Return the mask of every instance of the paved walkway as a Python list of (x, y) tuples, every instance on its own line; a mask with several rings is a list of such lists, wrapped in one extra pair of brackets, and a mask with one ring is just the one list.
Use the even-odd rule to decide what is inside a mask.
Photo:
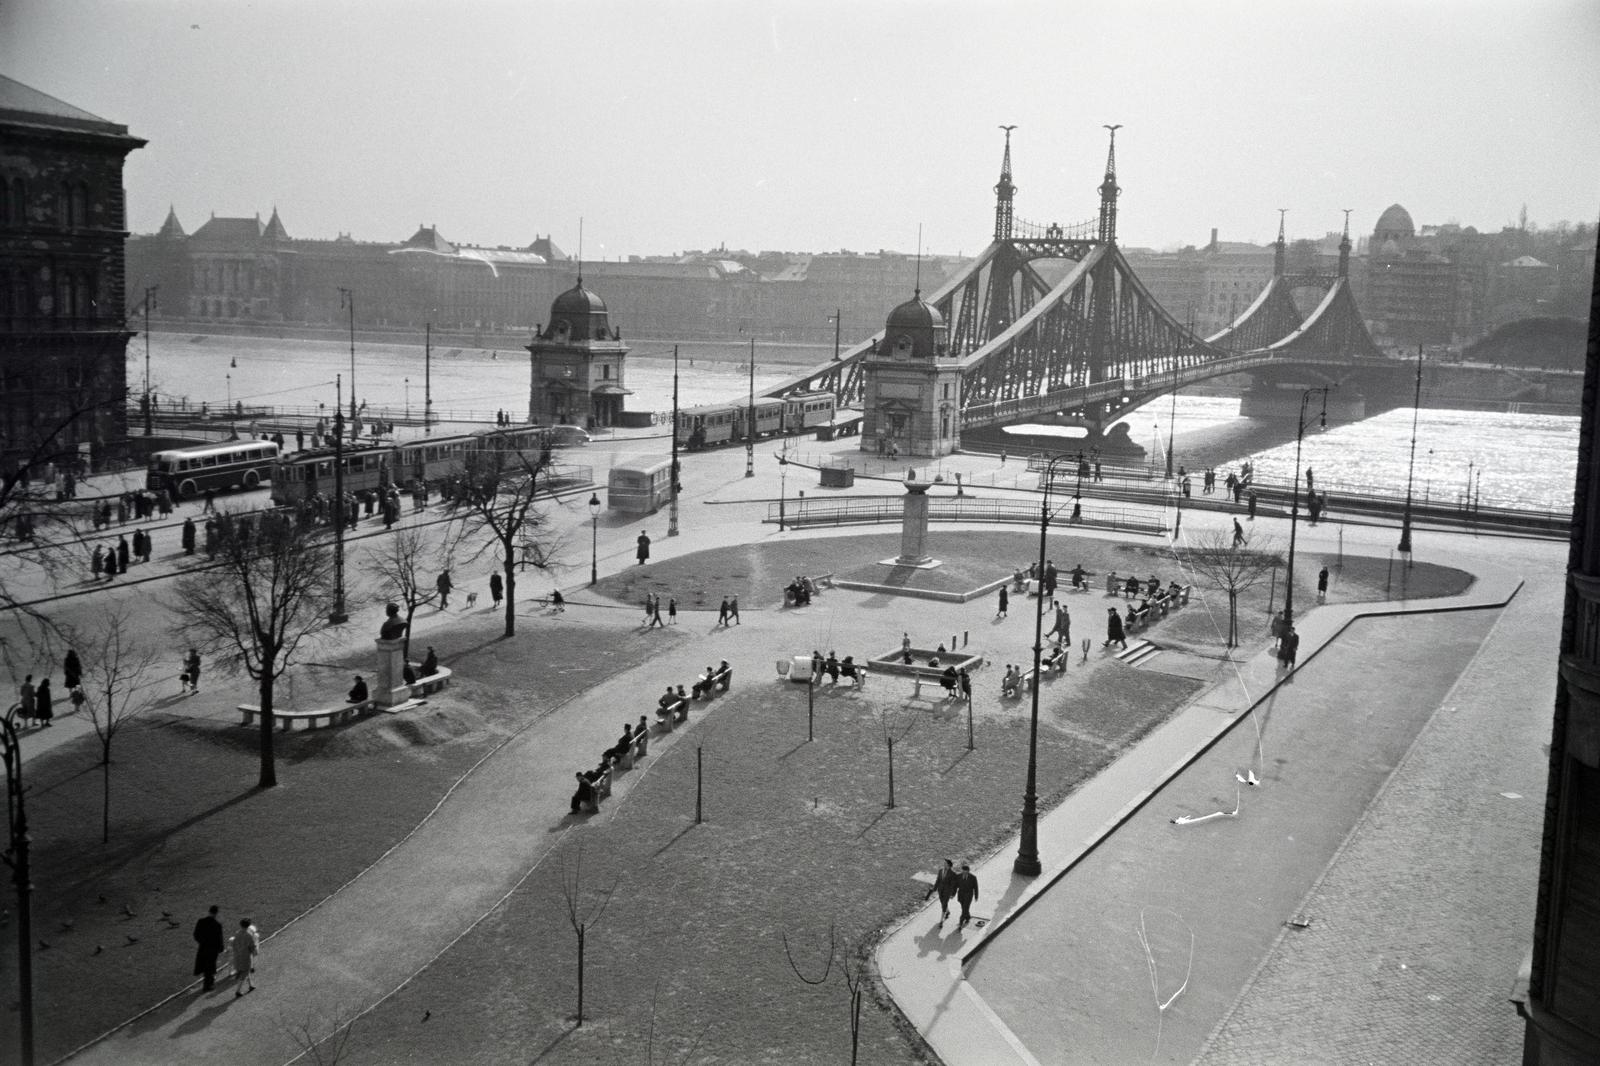
[[(1140, 1021), (1150, 1032), (1134, 1054), (1126, 1041), (1083, 1038), (1084, 1024), (1117, 1031), (1127, 1001), (1107, 1006), (1101, 1001), (1111, 984), (1105, 970), (1069, 947), (1078, 936), (1118, 935), (1124, 957), (1141, 960), (1136, 917), (1114, 934), (1073, 928), (1087, 919), (1081, 910), (1051, 908), (1049, 921), (1018, 921), (1030, 904), (1061, 890), (1072, 896), (1082, 861), (1091, 854), (1115, 870), (1111, 883), (1097, 873), (1100, 894), (1145, 886), (1133, 894), (1146, 897), (1163, 848), (1187, 847), (1206, 833), (1197, 827), (1187, 836), (1171, 834), (1156, 842), (1125, 829), (1146, 802), (1231, 728), (1248, 729), (1250, 707), (1269, 714), (1280, 685), (1295, 683), (1278, 671), (1268, 651), (1243, 664), (1238, 676), (1211, 689), (1039, 820), (1039, 849), (1048, 866), (1042, 878), (1014, 876), (1015, 840), (974, 870), (992, 903), (976, 910), (987, 922), (963, 932), (939, 924), (936, 904), (912, 916), (885, 938), (876, 957), (892, 996), (943, 1059), (951, 1065), (1016, 1063), (1150, 1061), (1160, 1017), (1149, 986), (1133, 990)], [(1270, 1005), (1257, 1008), (1242, 994), (1206, 1061), (1224, 1063), (1353, 1061), (1341, 1052), (1347, 1029), (1374, 1030), (1367, 1017), (1353, 1022), (1342, 997), (1322, 994), (1324, 978), (1348, 960), (1326, 951), (1310, 963), (1292, 957), (1269, 972), (1275, 980), (1262, 996)], [(1302, 621), (1301, 670), (1310, 673), (1319, 654), (1336, 656), (1350, 622), (1363, 615), (1391, 612), (1393, 605), (1324, 605)], [(1454, 846), (1419, 831), (1403, 834), (1404, 845), (1364, 859), (1368, 879), (1394, 875), (1414, 888), (1428, 880), (1426, 856), (1460, 854)], [(1253, 899), (1268, 875), (1252, 868), (1283, 860), (1281, 847), (1251, 853), (1236, 877), (1205, 900), (1188, 899), (1193, 926), (1209, 933), (1242, 893)], [(1465, 595), (1434, 601), (1413, 601), (1398, 609), (1416, 612), (1505, 604), (1520, 587), (1519, 577), (1476, 559), (1468, 564), (1481, 578)], [(1185, 973), (1186, 938), (1164, 912), (1151, 915), (1146, 934), (1162, 964), (1158, 976), (1162, 999), (1176, 991)], [(1549, 626), (1525, 624), (1541, 611), (1549, 621), (1547, 595), (1502, 633), (1495, 655), (1527, 658), (1541, 646), (1551, 648)], [(1440, 926), (1469, 927), (1483, 913), (1463, 904), (1485, 905), (1489, 892), (1435, 893), (1430, 900), (1448, 915), (1428, 921), (1413, 908), (1417, 938)], [(1469, 753), (1454, 751), (1433, 772), (1457, 783), (1450, 795), (1431, 794), (1430, 831), (1442, 819), (1440, 807), (1460, 803), (1461, 782), (1480, 780), (1493, 758), (1475, 751), (1462, 767), (1455, 762)], [(1309, 998), (1320, 1001), (1324, 1025), (1314, 1035), (1299, 1041), (1284, 1038), (1285, 1023)], [(1450, 705), (1472, 704), (1481, 730), (1503, 704), (1499, 691), (1456, 688)], [(1197, 814), (1235, 806), (1230, 790), (1211, 781), (1200, 794), (1226, 800), (1217, 804), (1188, 796)], [(997, 999), (987, 1003), (971, 979), (981, 953), (997, 957), (983, 965), (1003, 977), (983, 984)], [(1542, 796), (1542, 770), (1517, 773), (1520, 796)], [(1517, 961), (1501, 951), (1490, 967), (1508, 989)], [(1189, 861), (1236, 863), (1233, 847), (1220, 843), (1214, 854), (1189, 857)], [(1547, 725), (1548, 698), (1534, 698), (1529, 716)], [(1424, 696), (1403, 685), (1386, 686), (1392, 701)], [(1247, 956), (1237, 974), (1241, 987), (1260, 957)], [(1369, 924), (1366, 938), (1381, 940), (1389, 926)], [(1518, 745), (1515, 758), (1524, 764), (1537, 745)], [(1392, 1061), (1462, 1061), (1466, 1059), (1386, 1057)], [(1266, 950), (1240, 940), (1223, 950)], [(1527, 668), (1505, 674), (1528, 687)], [(1165, 822), (1172, 813), (1165, 806), (1147, 817)], [(1193, 1042), (1189, 1054), (1157, 1061), (1187, 1061), (1199, 1044)], [(1369, 899), (1371, 890), (1352, 889), (1354, 899)], [(1531, 684), (1541, 697), (1550, 686), (1540, 681)], [(1250, 750), (1253, 733), (1233, 746)], [(1187, 1010), (1180, 996), (1168, 1010)], [(1504, 1021), (1510, 1027), (1515, 1019), (1507, 1006)], [(1194, 989), (1185, 989), (1191, 1003), (1200, 997)], [(1335, 670), (1332, 696), (1341, 695)], [(1247, 803), (1257, 795), (1243, 785)], [(1018, 950), (1005, 950), (1009, 936)]]

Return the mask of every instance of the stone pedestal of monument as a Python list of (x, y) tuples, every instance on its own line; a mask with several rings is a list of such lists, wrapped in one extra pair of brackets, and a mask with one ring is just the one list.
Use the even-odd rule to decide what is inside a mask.
[(403, 653), (405, 645), (402, 639), (387, 639), (380, 637), (375, 640), (377, 659), (376, 677), (369, 689), (374, 705), (381, 709), (388, 709), (408, 701), (412, 698), (410, 686), (404, 682), (403, 673), (404, 666)]
[(882, 561), (885, 565), (926, 569), (941, 565), (927, 553), (926, 546), (928, 527), (929, 501), (926, 494), (932, 483), (916, 481), (914, 470), (908, 470), (905, 486), (907, 491), (903, 508), (901, 553), (896, 559)]

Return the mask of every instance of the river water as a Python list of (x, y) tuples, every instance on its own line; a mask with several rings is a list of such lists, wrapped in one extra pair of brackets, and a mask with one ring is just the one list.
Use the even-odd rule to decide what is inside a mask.
[[(1469, 490), (1480, 505), (1563, 512), (1571, 509), (1579, 423), (1578, 417), (1422, 409), (1418, 414), (1413, 482), (1416, 499), (1459, 501)], [(348, 402), (349, 346), (335, 341), (212, 336), (155, 332), (150, 339), (150, 382), (164, 405), (171, 396), (218, 408), (233, 402), (314, 412), (319, 404), (334, 406), (334, 374), (344, 374)], [(1174, 415), (1171, 398), (1159, 399), (1125, 417), (1131, 439), (1163, 459), (1171, 423), (1176, 461), (1191, 470), (1233, 468), (1248, 458), (1265, 481), (1287, 481), (1294, 475), (1294, 425), (1239, 419), (1237, 399), (1179, 395)], [(1404, 493), (1411, 449), (1413, 411), (1405, 407), (1347, 425), (1307, 426), (1300, 464), (1314, 469), (1319, 490)], [(530, 374), (527, 352), (438, 346), (432, 351), (431, 372), (435, 416), (446, 421), (489, 422), (498, 409), (525, 414)], [(369, 412), (421, 416), (425, 356), (421, 346), (357, 341), (355, 381)], [(739, 345), (685, 344), (680, 349), (679, 404), (684, 407), (739, 399), (750, 395), (750, 368)], [(628, 356), (629, 410), (670, 410), (673, 372), (670, 346), (645, 342)], [(794, 374), (797, 360), (820, 363), (829, 353), (824, 349), (766, 348), (756, 344), (754, 382), (757, 393)], [(136, 337), (128, 349), (128, 379), (133, 389), (143, 388), (144, 344)]]

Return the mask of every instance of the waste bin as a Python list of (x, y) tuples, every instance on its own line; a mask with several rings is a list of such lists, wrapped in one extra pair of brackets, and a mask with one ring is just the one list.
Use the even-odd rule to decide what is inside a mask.
[(824, 467), (820, 469), (820, 483), (822, 487), (846, 488), (853, 486), (855, 474), (854, 469), (849, 467)]

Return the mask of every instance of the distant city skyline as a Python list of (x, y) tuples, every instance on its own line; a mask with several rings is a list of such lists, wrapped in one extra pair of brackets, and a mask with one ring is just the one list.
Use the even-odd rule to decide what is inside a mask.
[(1290, 237), (1319, 238), (1351, 215), (1352, 234), (1366, 234), (1389, 203), (1403, 203), (1420, 226), (1454, 221), (1490, 232), (1515, 223), (1525, 204), (1533, 224), (1594, 222), (1600, 210), (1600, 6), (1580, 0), (1186, 5), (1162, 0), (1131, 6), (1015, 2), (619, 3), (270, 2), (12, 0), (0, 8), (0, 72), (120, 124), (151, 142), (126, 165), (129, 229), (153, 233), (172, 204), (191, 233), (208, 217), (281, 213), (292, 236), (399, 242), (424, 223), (457, 243), (524, 246), (543, 234), (574, 255), (582, 216), (585, 258), (604, 259), (712, 248), (806, 252), (915, 250), (919, 224), (925, 252), (974, 255), (988, 240), (1003, 140), (998, 125), (1012, 123), (1018, 217), (1067, 225), (1094, 215), (1108, 123), (1119, 123), (1120, 242), (1163, 249), (1220, 239), (1270, 242), (1285, 206)]

